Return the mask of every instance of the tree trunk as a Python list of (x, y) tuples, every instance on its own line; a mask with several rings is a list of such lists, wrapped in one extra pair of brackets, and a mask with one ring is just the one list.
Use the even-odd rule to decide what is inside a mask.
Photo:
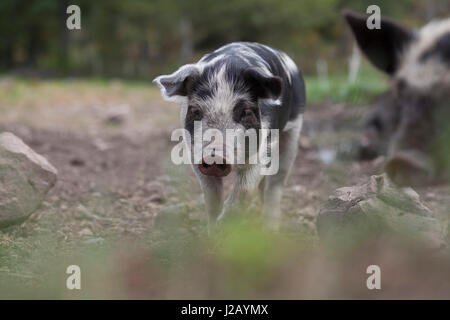
[(185, 17), (181, 19), (180, 23), (181, 45), (180, 52), (180, 56), (182, 63), (187, 63), (192, 61), (193, 56), (193, 52), (192, 25), (191, 20)]
[(67, 72), (68, 66), (68, 54), (69, 38), (70, 36), (69, 31), (66, 25), (66, 21), (68, 16), (66, 12), (67, 8), (69, 5), (68, 0), (59, 0), (59, 16), (60, 42), (59, 61), (59, 67), (63, 72)]

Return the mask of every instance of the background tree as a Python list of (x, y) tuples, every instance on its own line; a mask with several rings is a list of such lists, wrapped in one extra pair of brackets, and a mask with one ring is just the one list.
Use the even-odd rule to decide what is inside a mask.
[(329, 61), (330, 68), (337, 68), (351, 51), (352, 42), (340, 15), (341, 8), (350, 8), (364, 13), (368, 5), (376, 4), (381, 7), (383, 15), (395, 17), (413, 26), (421, 25), (424, 20), (437, 16), (448, 16), (450, 9), (447, 1), (413, 0), (394, 1), (352, 0), (318, 0), (310, 1), (288, 0), (230, 0), (226, 1), (208, 0), (99, 0), (95, 1), (79, 0), (69, 2), (81, 6), (82, 29), (70, 31), (65, 27), (67, 0), (1, 0), (0, 5), (0, 71), (31, 70), (49, 73), (57, 75), (114, 76), (133, 78), (150, 78), (159, 73), (172, 70), (181, 63), (186, 63), (219, 46), (232, 41), (254, 41), (266, 43), (287, 51), (295, 60), (300, 62), (305, 72), (314, 72), (317, 57)]

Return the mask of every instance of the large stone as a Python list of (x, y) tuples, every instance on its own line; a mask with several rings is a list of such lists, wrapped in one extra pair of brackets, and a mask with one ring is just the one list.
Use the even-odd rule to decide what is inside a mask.
[(42, 156), (36, 153), (19, 138), (10, 132), (0, 133), (0, 227), (8, 226), (15, 223), (22, 222), (39, 207), (48, 191), (54, 186), (57, 180), (57, 170)]
[(316, 222), (318, 234), (323, 242), (330, 244), (337, 243), (341, 240), (346, 241), (351, 237), (359, 239), (367, 234), (374, 235), (380, 234), (401, 235), (418, 240), (424, 247), (436, 249), (446, 247), (447, 228), (445, 222), (439, 221), (425, 205), (421, 202), (418, 194), (412, 188), (400, 189), (392, 184), (387, 175), (383, 174), (378, 176), (371, 176), (368, 182), (357, 186), (339, 188), (329, 198), (327, 202), (320, 212)]

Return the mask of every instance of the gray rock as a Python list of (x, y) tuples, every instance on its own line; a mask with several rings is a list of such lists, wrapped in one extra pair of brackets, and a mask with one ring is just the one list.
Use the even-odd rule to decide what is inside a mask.
[(346, 241), (350, 238), (381, 234), (400, 235), (416, 240), (426, 248), (435, 249), (445, 247), (447, 231), (445, 224), (435, 218), (430, 210), (421, 202), (418, 194), (412, 188), (398, 189), (392, 184), (387, 175), (383, 174), (378, 176), (371, 176), (367, 183), (356, 186), (339, 188), (329, 198), (327, 202), (320, 212), (316, 222), (317, 231), (322, 241), (329, 244), (336, 243), (341, 240)]
[(25, 144), (22, 140), (11, 133), (5, 132), (0, 135), (0, 227), (4, 227), (16, 223), (22, 222), (32, 213), (38, 208), (47, 193), (55, 184), (57, 180), (57, 170), (42, 156), (38, 154)]

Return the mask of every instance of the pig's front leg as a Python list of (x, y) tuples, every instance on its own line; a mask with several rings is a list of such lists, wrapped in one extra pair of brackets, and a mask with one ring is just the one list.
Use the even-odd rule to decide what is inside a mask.
[(238, 172), (230, 195), (225, 201), (224, 206), (218, 220), (222, 220), (223, 218), (227, 216), (231, 213), (236, 213), (241, 210), (246, 208), (249, 204), (249, 201), (252, 195), (255, 191), (261, 179), (260, 171), (260, 167), (257, 165), (251, 165), (236, 171)]
[(194, 171), (197, 177), (201, 187), (203, 194), (206, 208), (208, 215), (208, 221), (216, 221), (218, 216), (221, 212), (223, 205), (223, 183), (222, 178), (210, 176), (204, 176), (194, 165)]

